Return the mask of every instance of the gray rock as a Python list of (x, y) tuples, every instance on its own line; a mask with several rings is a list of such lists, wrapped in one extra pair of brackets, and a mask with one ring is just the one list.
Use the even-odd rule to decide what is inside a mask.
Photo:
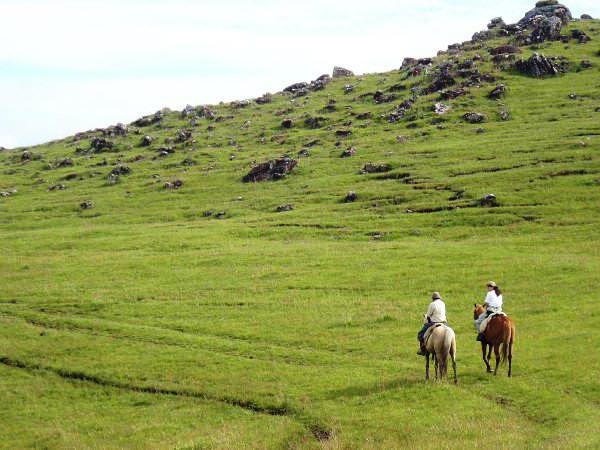
[(553, 17), (558, 17), (564, 25), (573, 19), (572, 15), (569, 9), (555, 0), (548, 0), (544, 1), (539, 1), (536, 3), (536, 7), (526, 13), (524, 17), (517, 24), (522, 27), (527, 27), (531, 25), (531, 20), (537, 16), (543, 16), (548, 18)]
[(332, 74), (333, 78), (351, 77), (355, 75), (352, 71), (342, 67), (336, 66), (333, 68), (333, 72)]
[(91, 200), (86, 200), (79, 204), (80, 208), (80, 209), (85, 210), (94, 208), (95, 205), (94, 204)]
[(503, 17), (497, 17), (492, 19), (491, 19), (490, 23), (487, 25), (488, 29), (500, 28), (504, 28), (506, 25), (506, 24), (502, 18)]
[(446, 113), (450, 110), (450, 106), (447, 105), (443, 103), (435, 103), (437, 104), (433, 105), (432, 109), (436, 114), (441, 115), (445, 114)]
[(276, 208), (276, 212), (280, 212), (278, 213), (291, 211), (294, 209), (293, 205), (289, 204), (282, 204), (284, 205), (280, 205)]
[(474, 124), (476, 124), (484, 122), (486, 118), (483, 114), (478, 113), (474, 112), (470, 112), (463, 115), (463, 119), (469, 123)]
[(340, 157), (345, 158), (347, 158), (355, 155), (356, 153), (356, 149), (353, 147), (349, 147), (349, 148), (345, 150), (341, 153)]
[(252, 168), (248, 174), (242, 178), (242, 182), (259, 182), (269, 180), (278, 180), (286, 177), (293, 169), (297, 165), (298, 161), (290, 158), (285, 157), (281, 159), (273, 160), (259, 164)]
[(515, 68), (522, 73), (537, 78), (543, 78), (547, 76), (555, 76), (560, 73), (560, 69), (553, 59), (548, 58), (542, 54), (534, 53), (528, 60), (520, 60), (515, 63)]
[(344, 199), (345, 204), (346, 203), (355, 202), (357, 199), (358, 197), (356, 193), (357, 192), (351, 191), (350, 190)]
[(144, 146), (149, 146), (154, 142), (155, 138), (151, 136), (147, 135), (143, 137), (140, 143), (141, 146), (146, 147)]
[(506, 86), (503, 84), (501, 84), (492, 90), (488, 96), (491, 99), (497, 100), (505, 96), (506, 92)]

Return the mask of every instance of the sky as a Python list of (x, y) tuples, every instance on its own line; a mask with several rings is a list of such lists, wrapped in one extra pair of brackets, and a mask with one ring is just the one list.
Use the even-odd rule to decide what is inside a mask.
[[(405, 56), (420, 57), (431, 56), (449, 44), (470, 39), (474, 32), (484, 29), (492, 17), (501, 16), (509, 23), (518, 21), (536, 0), (305, 0), (294, 2), (275, 0), (0, 0), (0, 147), (28, 146), (71, 135), (77, 132), (122, 122), (126, 123), (165, 107), (181, 109), (187, 104), (198, 105), (256, 97), (266, 92), (275, 92), (294, 82), (309, 81), (339, 65), (360, 73), (382, 72), (398, 68)], [(600, 2), (596, 0), (576, 0), (565, 2), (576, 18), (584, 12), (600, 18)]]

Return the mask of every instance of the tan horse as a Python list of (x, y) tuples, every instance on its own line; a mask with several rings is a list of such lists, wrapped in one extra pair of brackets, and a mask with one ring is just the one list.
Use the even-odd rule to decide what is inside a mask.
[(456, 365), (456, 344), (455, 333), (449, 326), (441, 325), (435, 325), (425, 334), (425, 347), (427, 351), (426, 358), (426, 380), (429, 380), (430, 355), (434, 362), (436, 379), (440, 379), (447, 378), (448, 357), (451, 357), (454, 376), (454, 383), (458, 383)]
[[(515, 325), (513, 320), (506, 316), (499, 315), (490, 319), (483, 334), (485, 340), (482, 344), (482, 356), (488, 373), (492, 372), (490, 365), (490, 360), (492, 349), (494, 350), (496, 362), (494, 375), (497, 375), (498, 367), (508, 360), (508, 376), (511, 377), (512, 373), (512, 362), (513, 346), (516, 333)], [(474, 318), (475, 320), (486, 311), (482, 305), (474, 304)]]

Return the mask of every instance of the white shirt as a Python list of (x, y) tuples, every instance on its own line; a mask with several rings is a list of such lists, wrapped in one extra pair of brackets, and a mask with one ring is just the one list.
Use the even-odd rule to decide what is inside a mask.
[(503, 304), (503, 299), (502, 295), (496, 295), (495, 291), (492, 290), (487, 293), (485, 300), (485, 302), (489, 307), (501, 309)]
[(433, 322), (446, 322), (446, 309), (445, 305), (443, 301), (438, 299), (431, 302), (428, 308), (426, 315), (426, 323), (428, 316), (432, 323)]

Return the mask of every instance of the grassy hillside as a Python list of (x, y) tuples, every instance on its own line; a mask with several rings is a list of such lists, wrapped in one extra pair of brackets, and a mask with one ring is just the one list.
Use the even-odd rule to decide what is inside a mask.
[[(210, 106), (214, 119), (165, 112), (161, 120), (148, 126), (130, 125), (126, 136), (107, 136), (100, 130), (30, 148), (0, 152), (0, 232), (0, 448), (476, 448), (599, 448), (600, 388), (598, 289), (600, 282), (600, 68), (600, 21), (583, 21), (568, 26), (587, 32), (592, 42), (550, 42), (524, 48), (517, 58), (527, 59), (533, 52), (566, 57), (571, 67), (562, 75), (539, 80), (493, 64), (488, 49), (507, 43), (508, 38), (468, 44), (435, 57), (429, 74), (409, 75), (410, 69), (333, 80), (320, 90), (295, 98), (286, 93), (273, 94), (270, 103), (245, 102)], [(517, 322), (513, 378), (485, 374), (472, 324), (472, 304), (483, 300), (485, 283), (492, 278), (505, 289), (505, 309)], [(458, 342), (459, 386), (424, 382), (424, 360), (415, 355), (417, 333), (433, 290), (442, 292)], [(479, 53), (476, 69), (497, 79), (467, 88), (469, 94), (441, 102), (451, 107), (443, 116), (431, 110), (441, 93), (419, 95), (404, 117), (389, 123), (387, 115), (417, 90), (430, 85), (435, 65), (450, 61), (456, 66)], [(241, 181), (254, 164), (286, 155), (298, 159), (298, 166), (283, 180), (249, 184)], [(506, 97), (494, 101), (487, 96), (500, 82), (507, 86)], [(462, 117), (470, 111), (486, 115), (483, 124), (469, 124)], [(95, 138), (108, 139), (114, 148), (95, 151), (90, 147)], [(398, 95), (392, 102), (375, 104), (373, 92)], [(359, 173), (368, 162), (384, 166), (381, 173)], [(479, 202), (488, 193), (496, 196), (495, 205)], [(182, 180), (180, 189), (165, 189), (164, 184)], [(304, 122), (322, 116), (318, 129)], [(339, 157), (350, 146), (357, 151), (352, 157)], [(350, 190), (357, 194), (356, 202), (343, 201)], [(292, 204), (292, 211), (277, 212), (277, 206)], [(145, 135), (155, 139), (147, 146), (140, 145)], [(582, 60), (591, 61), (592, 67), (581, 69)]]

